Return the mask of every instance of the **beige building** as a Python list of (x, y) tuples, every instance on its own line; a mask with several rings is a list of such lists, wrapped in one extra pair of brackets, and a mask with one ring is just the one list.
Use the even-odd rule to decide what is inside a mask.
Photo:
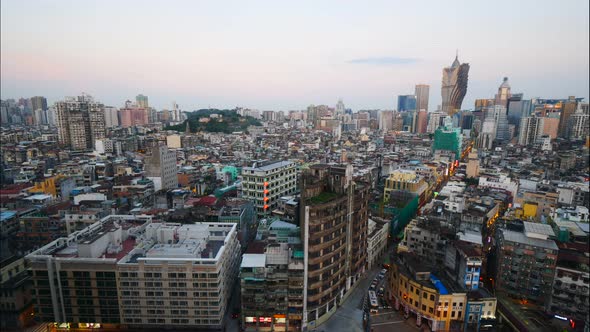
[(473, 149), (468, 155), (468, 161), (467, 163), (466, 174), (468, 178), (475, 178), (479, 176), (479, 160), (477, 152), (477, 150)]
[(168, 148), (181, 148), (181, 136), (179, 135), (168, 135), (166, 138), (166, 140)]
[(225, 323), (224, 318), (233, 286), (238, 274), (241, 250), (237, 235), (237, 225), (233, 223), (202, 223), (186, 225), (167, 223), (151, 223), (145, 228), (145, 232), (136, 239), (135, 247), (117, 262), (117, 286), (120, 298), (121, 322), (131, 328), (139, 329), (164, 327), (212, 329), (221, 329)]
[(88, 328), (89, 322), (97, 323), (106, 328), (159, 329), (166, 327), (174, 328), (223, 329), (225, 315), (231, 290), (238, 273), (240, 250), (235, 223), (214, 223), (185, 225), (165, 223), (152, 223), (151, 216), (111, 215), (82, 230), (54, 241), (28, 255), (26, 259), (30, 266), (36, 294), (36, 316), (43, 322), (68, 323), (71, 327)]
[(385, 183), (384, 194), (384, 198), (385, 202), (389, 202), (392, 191), (407, 191), (415, 194), (419, 196), (428, 189), (428, 185), (423, 177), (419, 175), (414, 171), (410, 170), (404, 170), (400, 169), (392, 172), (386, 180)]
[(58, 133), (59, 143), (64, 146), (72, 148), (74, 150), (80, 150), (93, 149), (95, 144), (95, 139), (101, 139), (105, 137), (105, 115), (103, 110), (104, 106), (102, 103), (96, 102), (90, 95), (84, 95), (76, 97), (68, 97), (63, 101), (56, 102), (55, 106), (56, 108)]

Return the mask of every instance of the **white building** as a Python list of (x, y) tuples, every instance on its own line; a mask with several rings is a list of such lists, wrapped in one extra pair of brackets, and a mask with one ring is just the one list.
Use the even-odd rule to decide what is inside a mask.
[(518, 191), (519, 184), (513, 181), (503, 174), (498, 177), (480, 176), (478, 187), (485, 187), (501, 189), (511, 192), (513, 198), (515, 198)]
[(167, 146), (162, 145), (160, 146), (152, 147), (148, 155), (146, 155), (145, 162), (145, 173), (148, 178), (153, 181), (155, 191), (161, 190), (174, 189), (178, 187), (178, 182), (176, 160), (176, 152), (169, 150)]
[(378, 262), (382, 255), (386, 253), (387, 249), (387, 243), (389, 232), (389, 227), (390, 223), (386, 220), (380, 220), (376, 218), (368, 219), (368, 253), (367, 257), (368, 265), (368, 269), (372, 269), (375, 263)]
[(146, 227), (145, 232), (137, 238), (135, 248), (130, 251), (117, 263), (118, 288), (121, 299), (120, 310), (122, 322), (133, 328), (194, 327), (200, 329), (222, 329), (225, 323), (224, 319), (233, 286), (238, 276), (241, 250), (237, 235), (237, 223), (203, 223), (187, 225), (164, 223), (152, 223)]
[(105, 107), (104, 110), (105, 122), (105, 126), (108, 128), (116, 127), (120, 125), (118, 114), (118, 109), (114, 107)]
[(541, 117), (537, 117), (534, 116), (530, 117), (523, 117), (521, 120), (519, 134), (518, 143), (521, 145), (530, 145), (535, 143), (543, 135), (544, 119)]
[(244, 167), (242, 170), (242, 197), (253, 201), (258, 215), (270, 214), (276, 207), (280, 197), (290, 195), (296, 192), (297, 184), (296, 163), (289, 161), (280, 161), (278, 162), (256, 162), (250, 167)]

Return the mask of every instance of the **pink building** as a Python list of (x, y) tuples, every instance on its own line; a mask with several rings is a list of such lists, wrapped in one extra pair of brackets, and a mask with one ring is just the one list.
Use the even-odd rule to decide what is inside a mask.
[(126, 108), (119, 111), (121, 123), (121, 127), (129, 127), (139, 125), (145, 125), (149, 123), (149, 119), (147, 110), (142, 108)]
[(559, 123), (560, 119), (559, 118), (549, 117), (545, 117), (543, 120), (543, 134), (545, 135), (549, 135), (552, 139), (556, 139), (558, 134)]

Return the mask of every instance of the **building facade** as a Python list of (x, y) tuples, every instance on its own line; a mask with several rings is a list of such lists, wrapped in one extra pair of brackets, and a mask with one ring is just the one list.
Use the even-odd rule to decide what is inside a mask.
[(301, 191), (301, 236), (304, 249), (304, 259), (303, 328), (312, 328), (330, 317), (366, 271), (367, 259), (367, 238), (369, 186), (363, 183), (352, 181), (353, 165), (340, 166), (314, 165), (302, 176)]
[(72, 148), (74, 150), (80, 150), (93, 149), (95, 140), (105, 138), (105, 118), (103, 109), (104, 107), (103, 103), (96, 102), (89, 94), (76, 97), (68, 97), (63, 101), (59, 101), (55, 104), (57, 116), (57, 122), (59, 143), (64, 146)]
[(256, 162), (250, 167), (246, 167), (242, 168), (242, 197), (250, 200), (254, 203), (258, 216), (270, 215), (271, 211), (275, 209), (278, 201), (280, 197), (290, 195), (296, 192), (297, 188), (297, 184), (296, 163), (289, 161), (281, 161), (277, 162)]
[(430, 86), (425, 84), (419, 84), (415, 86), (416, 108), (417, 111), (421, 111), (423, 110), (427, 112), (428, 111), (429, 101), (429, 90)]
[(548, 238), (547, 229), (552, 232), (551, 227), (545, 224), (536, 224), (525, 222), (525, 231), (521, 232), (503, 229), (498, 232), (497, 260), (496, 291), (504, 292), (516, 298), (529, 300), (541, 304), (549, 305), (544, 299), (549, 298), (551, 294), (558, 252), (558, 248), (554, 241)]
[(176, 162), (176, 152), (169, 150), (167, 146), (163, 145), (155, 146), (150, 149), (150, 154), (145, 157), (145, 175), (154, 182), (154, 190), (156, 191), (161, 190), (174, 189), (178, 187), (178, 182)]

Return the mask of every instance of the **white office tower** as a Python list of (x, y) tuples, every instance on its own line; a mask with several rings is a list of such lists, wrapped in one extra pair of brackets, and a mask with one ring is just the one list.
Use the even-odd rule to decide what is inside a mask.
[(532, 116), (530, 117), (525, 117), (521, 119), (518, 143), (521, 145), (531, 145), (535, 143), (541, 137), (543, 133), (544, 119), (541, 117)]

